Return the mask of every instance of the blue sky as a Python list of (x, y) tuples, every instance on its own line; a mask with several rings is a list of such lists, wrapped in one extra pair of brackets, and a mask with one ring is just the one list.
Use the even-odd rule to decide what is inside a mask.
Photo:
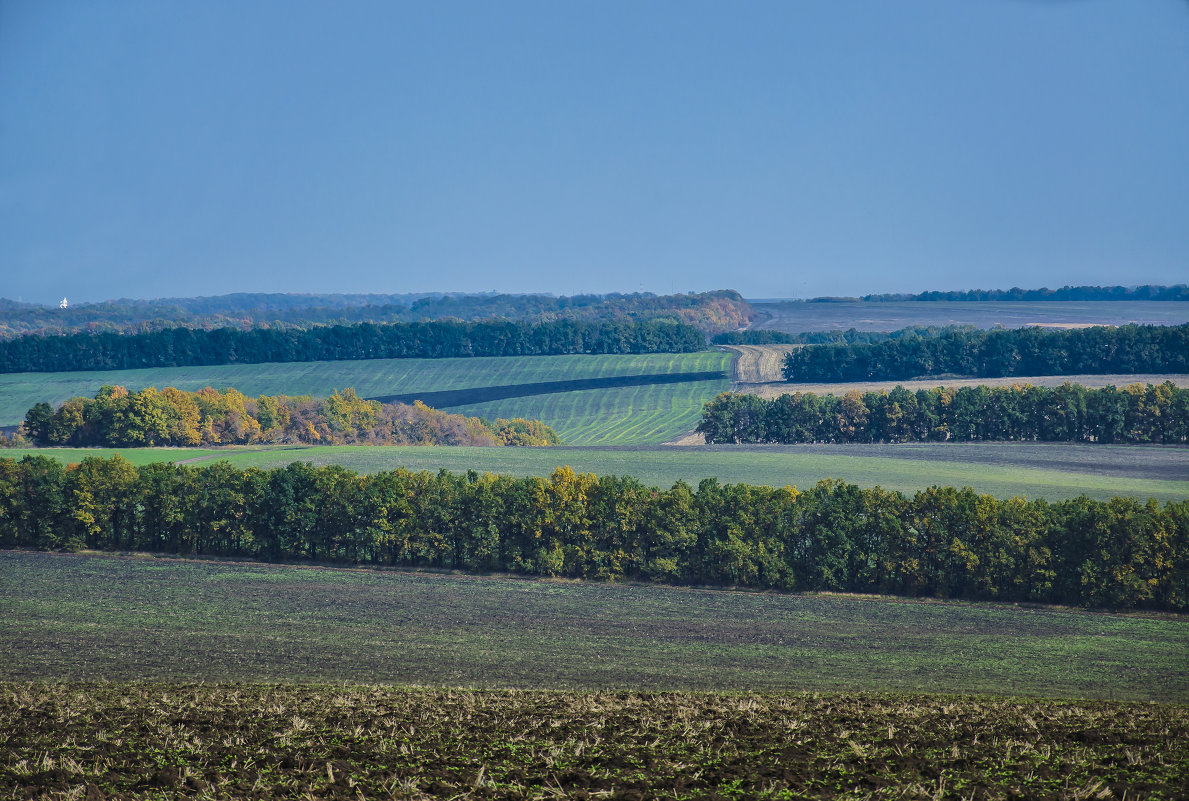
[(1174, 283), (1189, 280), (1189, 3), (1184, 0), (875, 0), (502, 2), (108, 2), (5, 0), (0, 3), (0, 296), (39, 301), (215, 294), (236, 291), (682, 291), (730, 287), (754, 297), (1098, 283)]

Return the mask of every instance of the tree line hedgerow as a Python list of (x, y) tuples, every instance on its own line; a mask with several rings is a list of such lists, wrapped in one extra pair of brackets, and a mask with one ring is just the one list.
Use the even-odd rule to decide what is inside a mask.
[(822, 382), (879, 380), (905, 380), (923, 376), (950, 374), (982, 377), (1189, 372), (1189, 324), (1174, 327), (1129, 325), (1117, 327), (1100, 326), (1071, 330), (1054, 330), (1034, 327), (1006, 330), (952, 330), (935, 337), (909, 337), (868, 344), (816, 345), (795, 350), (787, 355), (783, 371), (789, 382)]
[(899, 385), (890, 391), (816, 395), (812, 393), (794, 393), (767, 400), (753, 395), (723, 393), (705, 405), (698, 429), (709, 443), (857, 443), (933, 441), (1026, 441), (1127, 443), (1189, 443), (1189, 391), (1167, 382), (1159, 385), (1134, 384), (1118, 388), (1089, 389), (1081, 385), (1067, 383), (1059, 387), (1023, 386), (999, 387), (977, 386), (924, 389), (912, 392)]
[(1047, 288), (1025, 290), (1016, 286), (1007, 290), (985, 290), (927, 291), (919, 293), (903, 293), (871, 294), (860, 297), (824, 297), (814, 298), (806, 302), (856, 301), (875, 302), (935, 301), (1007, 301), (1189, 301), (1189, 286), (1182, 284), (1168, 286), (1162, 285), (1145, 285), (1132, 287), (1116, 286), (1065, 286), (1055, 290)]
[(1164, 504), (1119, 497), (1103, 503), (1083, 497), (1057, 503), (980, 495), (970, 489), (930, 488), (911, 495), (827, 480), (806, 491), (703, 480), (695, 490), (681, 481), (668, 490), (652, 489), (629, 477), (598, 477), (559, 467), (550, 478), (398, 471), (361, 475), (335, 465), (319, 468), (302, 462), (271, 470), (236, 469), (223, 461), (207, 468), (156, 462), (137, 468), (122, 458), (89, 457), (70, 467), (40, 455), (0, 460), (0, 547), (120, 550), (429, 567), (607, 580), (625, 579), (762, 588), (1044, 602), (1101, 607), (1183, 610), (1189, 602), (1189, 501)]
[(439, 411), (422, 404), (387, 404), (359, 398), (354, 389), (335, 390), (328, 398), (276, 396), (248, 397), (232, 388), (187, 392), (170, 387), (160, 391), (151, 387), (132, 392), (121, 386), (103, 386), (94, 399), (75, 397), (54, 409), (47, 403), (38, 403), (26, 414), (23, 432), (38, 445), (126, 447), (151, 446), (187, 446), (268, 443), (317, 443), (321, 444), (539, 446), (560, 444), (555, 431), (539, 421), (520, 419), (490, 421)]
[(706, 335), (695, 326), (666, 320), (623, 321), (562, 320), (542, 323), (507, 321), (462, 322), (442, 321), (378, 325), (369, 323), (301, 329), (213, 329), (172, 328), (136, 334), (103, 333), (50, 336), (31, 335), (0, 342), (0, 372), (46, 372), (280, 362), (294, 362), (402, 358), (692, 352), (706, 348)]

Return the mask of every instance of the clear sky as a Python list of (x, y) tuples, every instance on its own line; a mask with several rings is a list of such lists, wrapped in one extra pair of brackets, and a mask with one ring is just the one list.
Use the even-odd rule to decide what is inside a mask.
[(403, 2), (1, 0), (0, 5), (0, 296), (45, 302), (257, 291), (683, 291), (733, 287), (752, 297), (1078, 284), (1178, 283), (1189, 280), (1189, 0), (699, 0)]

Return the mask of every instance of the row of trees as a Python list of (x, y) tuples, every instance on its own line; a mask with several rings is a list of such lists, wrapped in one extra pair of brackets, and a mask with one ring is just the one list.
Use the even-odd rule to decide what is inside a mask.
[(720, 290), (710, 292), (664, 295), (645, 293), (563, 296), (523, 294), (497, 294), (423, 293), (396, 295), (374, 294), (317, 294), (239, 293), (210, 297), (133, 300), (128, 299), (86, 304), (61, 309), (0, 299), (0, 339), (29, 333), (54, 334), (103, 331), (135, 333), (173, 327), (203, 328), (306, 327), (332, 324), (416, 322), (447, 319), (461, 321), (500, 319), (540, 322), (563, 319), (608, 320), (619, 318), (639, 320), (665, 317), (685, 322), (710, 333), (738, 328), (751, 322), (753, 309), (736, 291)]
[(336, 466), (317, 468), (301, 462), (269, 471), (236, 469), (224, 462), (203, 468), (158, 462), (138, 468), (118, 456), (107, 460), (91, 457), (69, 468), (40, 455), (0, 461), (0, 547), (126, 550), (284, 560), (316, 560), (492, 571), (606, 580), (626, 579), (810, 591), (828, 591), (1046, 602), (1102, 607), (1183, 610), (1189, 601), (1189, 501), (1163, 505), (1121, 497), (1103, 503), (1082, 497), (1058, 503), (995, 498), (965, 489), (931, 487), (912, 496), (825, 480), (809, 491), (702, 481), (696, 490), (681, 482), (662, 492), (627, 477), (597, 477), (561, 467), (548, 478), (396, 471), (363, 476)]
[(929, 301), (1113, 301), (1130, 300), (1189, 301), (1189, 285), (1180, 284), (1172, 286), (1144, 285), (1132, 287), (1116, 286), (1065, 286), (1055, 290), (1047, 288), (1027, 290), (1017, 287), (1006, 290), (929, 291), (918, 293), (869, 294), (861, 297), (835, 298), (826, 297), (814, 298), (811, 302), (827, 302), (840, 300), (878, 302)]
[(511, 321), (464, 323), (447, 321), (384, 325), (366, 324), (295, 329), (214, 329), (172, 328), (130, 335), (110, 333), (51, 336), (25, 336), (0, 342), (0, 372), (46, 372), (251, 363), (373, 359), (578, 354), (612, 354), (697, 351), (706, 347), (706, 336), (697, 327), (668, 320), (624, 321), (565, 320), (535, 324)]
[(1089, 389), (1081, 385), (1067, 383), (1058, 387), (1023, 386), (997, 387), (980, 386), (924, 389), (912, 392), (899, 385), (890, 391), (817, 395), (813, 393), (786, 394), (770, 400), (751, 395), (724, 393), (705, 405), (697, 430), (704, 434), (708, 443), (862, 443), (932, 441), (1048, 441), (1116, 443), (1189, 443), (1189, 391), (1167, 382), (1159, 385), (1134, 384), (1118, 388)]
[(984, 377), (1062, 375), (1105, 373), (1189, 373), (1189, 324), (1174, 327), (1133, 325), (1065, 330), (1054, 330), (1035, 327), (1006, 330), (948, 330), (935, 337), (907, 337), (870, 344), (817, 345), (798, 349), (788, 354), (782, 371), (789, 382), (818, 382), (907, 379), (940, 374), (954, 374)]
[(556, 432), (539, 421), (521, 419), (489, 421), (438, 411), (422, 404), (387, 404), (359, 398), (354, 389), (335, 390), (328, 398), (276, 396), (248, 397), (232, 388), (187, 392), (170, 387), (160, 391), (151, 387), (132, 392), (121, 386), (104, 386), (93, 399), (75, 397), (55, 409), (46, 403), (38, 403), (25, 415), (24, 432), (35, 444), (86, 447), (184, 446), (271, 443), (547, 446), (560, 444)]

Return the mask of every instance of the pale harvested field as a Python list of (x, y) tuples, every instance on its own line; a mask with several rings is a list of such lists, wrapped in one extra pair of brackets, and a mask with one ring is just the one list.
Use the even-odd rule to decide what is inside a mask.
[(1091, 374), (1084, 375), (986, 378), (949, 378), (939, 377), (917, 380), (831, 383), (790, 383), (779, 380), (764, 382), (737, 382), (733, 388), (735, 392), (758, 395), (767, 399), (796, 392), (809, 392), (817, 394), (841, 394), (854, 390), (861, 392), (887, 390), (899, 385), (913, 391), (941, 386), (954, 387), (985, 385), (992, 386), (1030, 385), (1052, 387), (1067, 383), (1080, 384), (1089, 388), (1099, 388), (1111, 385), (1120, 387), (1135, 383), (1148, 384), (1159, 384), (1169, 380), (1178, 387), (1189, 388), (1189, 374), (1140, 374), (1118, 375)]
[(753, 306), (761, 315), (750, 327), (754, 329), (769, 329), (793, 333), (855, 329), (866, 331), (891, 331), (910, 326), (973, 325), (982, 328), (1004, 327), (1015, 328), (1030, 325), (1121, 325), (1131, 323), (1161, 325), (1178, 325), (1189, 321), (1189, 303), (1174, 301), (1079, 301), (1007, 302), (1003, 301), (963, 302), (940, 301), (878, 302), (855, 301), (826, 303), (753, 301)]
[(785, 356), (802, 345), (775, 344), (773, 345), (742, 345), (722, 346), (736, 355), (732, 362), (732, 380), (736, 382), (757, 383), (779, 381), (783, 379), (782, 370)]

